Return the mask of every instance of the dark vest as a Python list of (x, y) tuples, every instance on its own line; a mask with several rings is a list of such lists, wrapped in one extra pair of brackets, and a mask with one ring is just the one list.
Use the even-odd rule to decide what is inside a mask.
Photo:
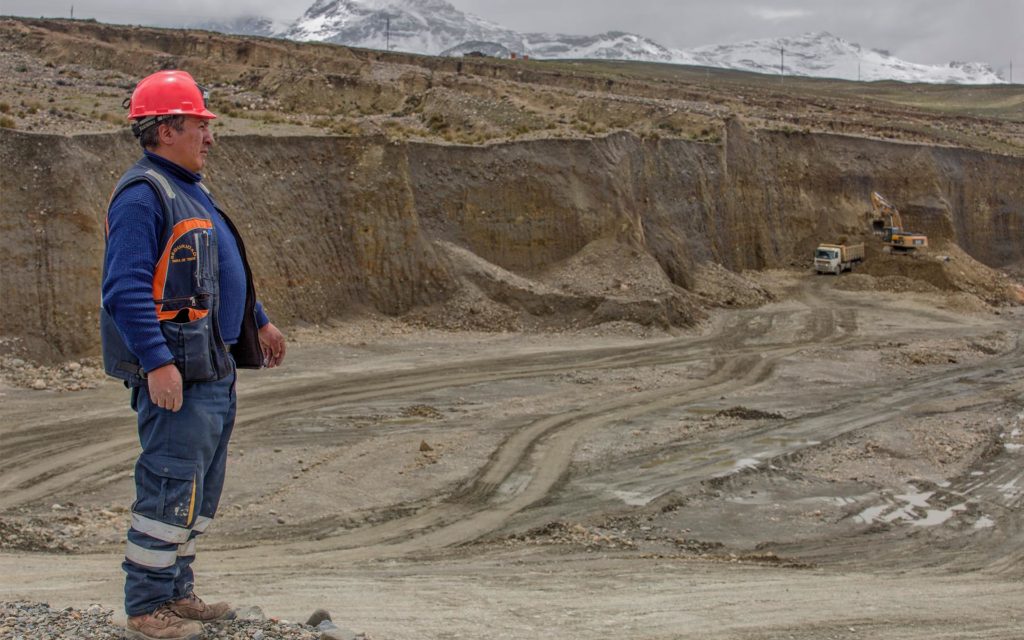
[[(144, 181), (151, 185), (161, 200), (165, 223), (158, 246), (163, 248), (154, 269), (153, 292), (156, 317), (185, 383), (217, 381), (233, 372), (229, 352), (239, 368), (261, 368), (264, 361), (259, 341), (255, 307), (256, 296), (243, 242), (235, 226), (219, 207), (217, 208), (235, 237), (247, 278), (245, 310), (238, 342), (229, 349), (221, 337), (218, 319), (219, 295), (219, 276), (216, 232), (209, 213), (194, 199), (176, 187), (174, 182), (163, 175), (155, 164), (143, 157), (121, 177), (111, 196), (111, 203), (127, 186)], [(99, 313), (104, 366), (107, 374), (126, 381), (127, 386), (142, 386), (146, 377), (137, 357), (128, 348), (104, 302)]]

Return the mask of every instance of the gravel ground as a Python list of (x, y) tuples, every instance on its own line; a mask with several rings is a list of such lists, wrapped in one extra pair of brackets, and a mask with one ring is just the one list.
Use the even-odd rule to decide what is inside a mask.
[[(95, 603), (84, 610), (72, 608), (54, 609), (45, 603), (0, 601), (0, 638), (12, 640), (102, 640), (123, 638), (123, 628), (113, 612)], [(315, 611), (306, 623), (299, 623), (265, 617), (259, 607), (248, 607), (238, 611), (239, 619), (206, 625), (206, 638), (212, 640), (371, 640), (364, 634), (356, 634), (332, 623), (328, 614), (321, 610)]]
[(48, 366), (18, 357), (0, 356), (0, 380), (12, 386), (42, 391), (72, 392), (95, 388), (105, 380), (100, 357), (89, 357), (53, 366)]

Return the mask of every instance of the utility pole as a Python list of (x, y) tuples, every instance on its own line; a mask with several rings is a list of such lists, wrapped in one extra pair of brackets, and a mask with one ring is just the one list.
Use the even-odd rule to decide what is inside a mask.
[(386, 22), (386, 51), (390, 51), (390, 18), (389, 14), (385, 14)]
[(74, 7), (72, 3), (70, 10), (70, 19), (74, 20)]
[(780, 82), (784, 82), (784, 47), (780, 47)]

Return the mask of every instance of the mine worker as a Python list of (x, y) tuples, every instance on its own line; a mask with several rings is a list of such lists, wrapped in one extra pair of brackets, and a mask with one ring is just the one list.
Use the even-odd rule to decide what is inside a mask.
[(137, 413), (141, 451), (135, 467), (136, 499), (133, 504), (124, 563), (127, 637), (145, 639), (188, 639), (202, 637), (204, 622), (235, 617), (228, 603), (205, 603), (193, 590), (196, 538), (208, 528), (216, 512), (224, 481), (228, 443), (236, 416), (235, 368), (278, 367), (285, 355), (285, 340), (256, 300), (252, 276), (240, 234), (203, 184), (201, 172), (214, 141), (209, 125), (216, 116), (206, 108), (205, 92), (187, 72), (167, 69), (140, 80), (127, 103), (132, 130), (142, 147), (144, 156), (122, 176), (113, 191), (107, 213), (107, 238), (102, 285), (101, 330), (105, 370), (131, 388), (130, 404)]

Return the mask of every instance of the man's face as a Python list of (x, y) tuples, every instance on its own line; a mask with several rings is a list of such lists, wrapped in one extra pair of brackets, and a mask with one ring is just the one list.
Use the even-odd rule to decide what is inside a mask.
[(209, 120), (188, 115), (183, 122), (183, 129), (180, 133), (172, 127), (163, 125), (160, 134), (161, 146), (157, 152), (173, 162), (184, 168), (197, 173), (201, 171), (205, 164), (209, 148), (214, 144), (213, 135), (209, 128)]

